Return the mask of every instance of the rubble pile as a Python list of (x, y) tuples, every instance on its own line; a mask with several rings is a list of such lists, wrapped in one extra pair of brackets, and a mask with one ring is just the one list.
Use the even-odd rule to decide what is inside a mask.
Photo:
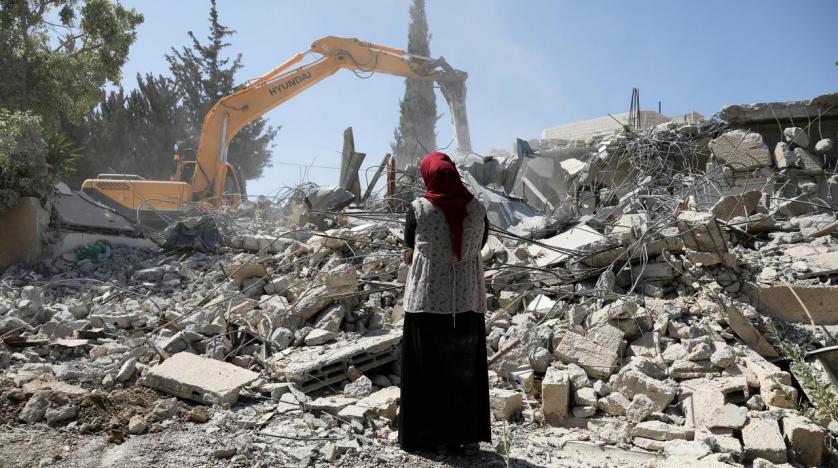
[[(838, 221), (833, 212), (832, 141), (810, 139), (805, 128), (788, 127), (772, 152), (761, 135), (714, 121), (662, 124), (647, 132), (629, 130), (576, 145), (563, 161), (562, 189), (533, 222), (495, 223), (482, 253), (489, 305), (486, 322), (495, 440), (504, 441), (507, 424), (524, 435), (522, 454), (547, 464), (555, 447), (575, 441), (609, 445), (652, 457), (736, 466), (794, 463), (820, 467), (837, 461), (831, 442), (838, 436), (829, 352), (838, 321), (830, 311), (838, 292), (833, 283), (838, 269)], [(212, 458), (250, 464), (331, 462), (346, 456), (371, 464), (402, 459), (396, 450), (403, 287), (406, 274), (401, 216), (380, 199), (353, 206), (345, 189), (309, 186), (290, 189), (276, 200), (238, 213), (221, 247), (151, 251), (101, 242), (35, 265), (10, 267), (0, 278), (0, 415), (4, 424), (45, 424), (83, 433), (103, 433), (111, 443), (190, 421), (229, 435), (229, 443), (213, 451)], [(545, 156), (519, 142), (519, 161), (496, 162), (471, 158), (466, 179), (499, 220), (524, 202), (512, 198), (531, 159)]]

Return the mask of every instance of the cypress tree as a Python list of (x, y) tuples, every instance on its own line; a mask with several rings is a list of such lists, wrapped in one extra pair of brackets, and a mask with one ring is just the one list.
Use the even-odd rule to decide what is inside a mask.
[[(436, 111), (436, 100), (433, 81), (411, 78), (405, 78), (405, 96), (400, 102), (400, 119), (399, 126), (394, 133), (394, 142), (390, 145), (398, 167), (402, 169), (409, 165), (417, 165), (422, 156), (437, 148), (435, 125), (438, 118)], [(410, 21), (408, 37), (408, 54), (430, 57), (430, 37), (426, 15), (425, 0), (413, 0), (410, 10)]]

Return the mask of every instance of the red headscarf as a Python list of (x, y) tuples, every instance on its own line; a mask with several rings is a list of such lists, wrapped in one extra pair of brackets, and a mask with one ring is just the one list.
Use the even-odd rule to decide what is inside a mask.
[(451, 233), (453, 253), (461, 260), (464, 229), (463, 222), (467, 214), (466, 206), (474, 197), (463, 184), (453, 161), (446, 154), (439, 152), (431, 152), (420, 161), (420, 174), (427, 188), (424, 197), (434, 205), (442, 209)]

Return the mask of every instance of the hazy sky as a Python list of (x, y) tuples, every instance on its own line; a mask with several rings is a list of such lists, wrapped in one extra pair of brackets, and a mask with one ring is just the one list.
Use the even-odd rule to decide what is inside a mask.
[[(484, 153), (493, 148), (511, 149), (516, 137), (537, 138), (543, 128), (629, 110), (631, 87), (639, 87), (642, 108), (655, 109), (661, 100), (663, 114), (675, 115), (695, 111), (709, 117), (726, 104), (805, 99), (838, 90), (838, 37), (833, 23), (838, 13), (838, 1), (715, 0), (711, 1), (573, 1), (427, 0), (432, 56), (444, 56), (454, 67), (468, 72), (468, 111), (474, 151)], [(376, 166), (388, 151), (398, 119), (398, 103), (404, 92), (404, 79), (381, 74), (363, 81), (349, 71), (341, 71), (266, 115), (272, 126), (283, 126), (275, 141), (273, 164), (261, 179), (248, 182), (250, 194), (266, 193), (305, 179), (324, 185), (337, 183), (337, 169), (313, 167), (306, 175), (303, 165), (338, 167), (344, 127), (354, 127), (356, 150), (367, 153), (366, 166)], [(237, 77), (239, 82), (259, 76), (299, 52), (307, 50), (314, 39), (332, 34), (406, 49), (409, 0), (370, 0), (248, 1), (219, 0), (220, 21), (237, 32), (228, 51), (243, 54), (244, 68)], [(187, 30), (206, 37), (209, 0), (152, 1), (122, 0), (146, 15), (124, 70), (123, 85), (134, 88), (136, 73), (169, 73), (163, 54), (188, 43)], [(438, 94), (438, 144), (445, 147), (452, 139), (448, 108)]]

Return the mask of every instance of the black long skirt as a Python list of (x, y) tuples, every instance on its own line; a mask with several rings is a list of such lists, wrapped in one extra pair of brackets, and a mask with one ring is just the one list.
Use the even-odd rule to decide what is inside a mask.
[(455, 315), (420, 313), (405, 313), (401, 360), (401, 399), (399, 419), (399, 443), (403, 450), (433, 449), (441, 445), (454, 446), (491, 440), (485, 324), (483, 313), (463, 312)]

